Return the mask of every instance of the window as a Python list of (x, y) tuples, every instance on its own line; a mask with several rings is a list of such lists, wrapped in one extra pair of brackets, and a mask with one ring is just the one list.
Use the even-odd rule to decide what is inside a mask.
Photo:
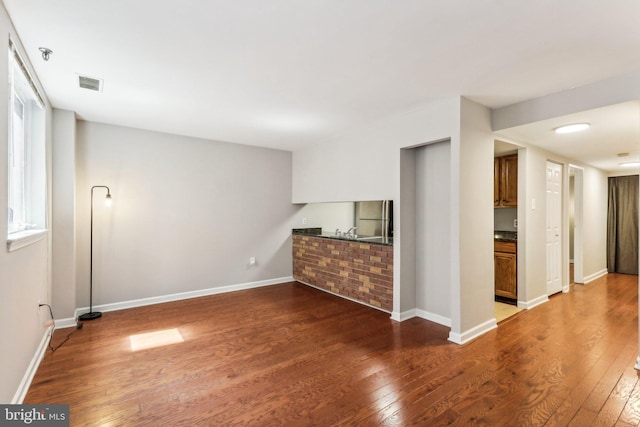
[(45, 114), (43, 101), (24, 64), (14, 47), (10, 42), (9, 53), (9, 88), (8, 153), (8, 243), (24, 238), (46, 229), (46, 172), (45, 149)]

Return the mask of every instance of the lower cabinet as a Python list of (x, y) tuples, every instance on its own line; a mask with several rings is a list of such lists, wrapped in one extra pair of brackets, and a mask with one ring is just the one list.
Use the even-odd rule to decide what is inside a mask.
[(517, 299), (517, 267), (516, 242), (495, 242), (494, 255), (495, 287), (495, 295), (512, 299)]

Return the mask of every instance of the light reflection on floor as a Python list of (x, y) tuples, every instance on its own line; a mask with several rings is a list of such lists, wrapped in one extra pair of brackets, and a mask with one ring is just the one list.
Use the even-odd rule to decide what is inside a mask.
[(175, 328), (169, 329), (129, 336), (132, 351), (136, 351), (184, 342), (184, 340), (178, 329)]

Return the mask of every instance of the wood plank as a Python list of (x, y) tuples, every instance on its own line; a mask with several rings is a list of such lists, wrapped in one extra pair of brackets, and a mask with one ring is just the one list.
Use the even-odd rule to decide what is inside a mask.
[[(637, 276), (611, 274), (586, 285), (575, 285), (570, 293), (555, 296), (548, 302), (500, 324), (498, 328), (462, 347), (447, 341), (449, 328), (416, 318), (397, 324), (387, 314), (294, 282), (249, 290), (106, 313), (99, 319), (89, 322), (55, 353), (47, 352), (37, 372), (24, 403), (70, 403), (72, 425), (299, 425), (482, 425), (503, 426), (520, 425), (575, 426), (640, 424), (640, 387), (634, 365), (637, 354)], [(130, 335), (176, 328), (185, 342), (132, 352)], [(70, 330), (56, 331), (53, 345), (63, 339)]]

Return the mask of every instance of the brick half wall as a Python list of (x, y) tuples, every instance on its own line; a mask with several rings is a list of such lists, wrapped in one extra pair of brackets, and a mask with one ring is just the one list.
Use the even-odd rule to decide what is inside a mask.
[(293, 275), (296, 280), (357, 301), (391, 312), (393, 307), (393, 247), (389, 246), (369, 244), (293, 234)]

